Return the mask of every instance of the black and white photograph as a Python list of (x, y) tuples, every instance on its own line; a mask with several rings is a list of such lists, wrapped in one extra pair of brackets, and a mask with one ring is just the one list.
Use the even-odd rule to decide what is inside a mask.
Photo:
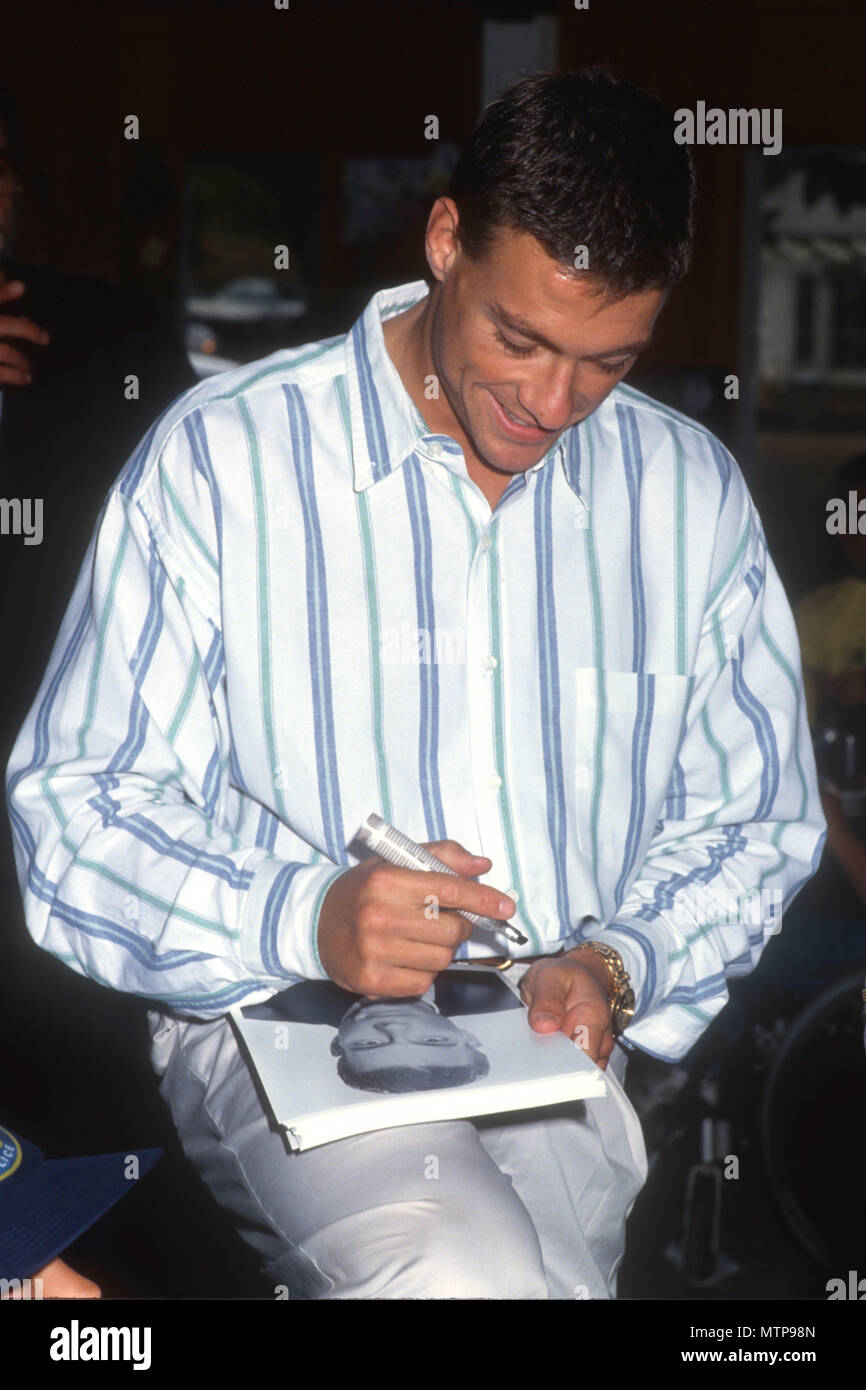
[[(467, 965), (443, 970), (423, 997), (360, 997), (327, 981), (302, 981), (264, 1003), (235, 1010), (234, 1020), (264, 1087), (275, 1118), (286, 1130), (290, 1146), (298, 1149), (387, 1126), (519, 1110), (605, 1094), (604, 1079), (576, 1041), (570, 1043), (557, 1032), (546, 1036), (530, 1031), (521, 997), (495, 968)], [(388, 1104), (373, 1104), (370, 1097), (389, 1097)]]

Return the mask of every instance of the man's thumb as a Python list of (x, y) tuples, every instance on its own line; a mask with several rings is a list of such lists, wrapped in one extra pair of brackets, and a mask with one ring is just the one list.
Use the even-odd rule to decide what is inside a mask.
[(552, 1031), (559, 1028), (562, 1022), (564, 1009), (564, 1001), (558, 992), (548, 986), (545, 990), (534, 998), (529, 1008), (529, 1022), (531, 1027), (536, 1028), (540, 1031)]

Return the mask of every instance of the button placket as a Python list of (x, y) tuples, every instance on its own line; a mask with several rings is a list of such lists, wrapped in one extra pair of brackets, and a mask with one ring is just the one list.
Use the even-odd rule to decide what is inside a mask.
[(506, 853), (502, 839), (497, 797), (503, 779), (495, 765), (493, 687), (489, 672), (498, 665), (498, 660), (490, 651), (489, 555), (493, 542), (489, 532), (480, 537), (470, 568), (467, 596), (467, 660), (466, 677), (469, 718), (471, 770), (476, 819), (485, 853), (497, 864), (505, 863)]

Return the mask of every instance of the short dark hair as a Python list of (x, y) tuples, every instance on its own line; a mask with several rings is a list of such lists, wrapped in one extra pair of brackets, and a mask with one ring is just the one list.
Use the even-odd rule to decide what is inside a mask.
[(518, 81), (486, 106), (452, 174), (450, 191), (459, 211), (458, 241), (464, 253), (475, 261), (484, 255), (495, 229), (503, 226), (534, 235), (551, 257), (574, 268), (577, 246), (587, 246), (588, 266), (582, 273), (616, 299), (645, 289), (670, 287), (688, 271), (693, 237), (694, 175), (688, 148), (674, 141), (674, 117), (656, 98), (598, 67), (581, 72), (540, 72)]
[(472, 1060), (464, 1064), (445, 1067), (404, 1066), (391, 1066), (368, 1072), (356, 1070), (349, 1059), (349, 1055), (338, 1046), (336, 1050), (332, 1045), (332, 1051), (337, 1057), (337, 1072), (343, 1083), (355, 1089), (381, 1094), (399, 1094), (461, 1086), (486, 1076), (489, 1071), (489, 1062), (485, 1054), (477, 1049), (473, 1049)]

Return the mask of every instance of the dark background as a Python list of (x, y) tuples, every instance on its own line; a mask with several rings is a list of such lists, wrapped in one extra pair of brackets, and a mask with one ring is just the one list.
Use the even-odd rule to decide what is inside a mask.
[[(346, 244), (343, 192), (348, 159), (430, 159), (424, 118), (438, 116), (441, 141), (461, 147), (481, 106), (487, 24), (550, 15), (556, 66), (576, 68), (599, 62), (653, 92), (670, 106), (782, 107), (785, 149), (866, 149), (863, 55), (866, 50), (866, 8), (827, 0), (591, 0), (590, 9), (526, 4), (292, 1), (287, 12), (267, 3), (92, 3), (4, 15), (0, 76), (20, 103), (25, 193), (16, 252), (27, 264), (139, 294), (181, 333), (196, 268), (190, 190), (193, 169), (212, 159), (285, 171), (275, 202), (298, 264), (308, 310), (265, 350), (346, 330), (374, 290), (422, 277), (425, 207), (408, 201), (390, 233), (375, 243)], [(83, 980), (33, 946), (25, 932), (3, 825), (0, 977), (3, 1028), (0, 1121), (26, 1134), (52, 1157), (160, 1144), (167, 1155), (137, 1190), (77, 1244), (69, 1259), (113, 1294), (200, 1297), (262, 1294), (254, 1262), (183, 1158), (149, 1069), (142, 1003)], [(769, 1067), (800, 1003), (866, 953), (861, 934), (833, 961), (810, 939), (806, 920), (772, 943), (737, 1007), (690, 1062), (711, 1072), (677, 1114), (646, 1100), (649, 1137), (660, 1157), (633, 1217), (620, 1292), (631, 1298), (824, 1298), (825, 1267), (785, 1223), (760, 1135), (761, 1096)], [(694, 269), (664, 309), (652, 347), (629, 381), (708, 421), (738, 456), (763, 518), (774, 559), (793, 597), (822, 577), (824, 503), (832, 467), (866, 444), (857, 416), (798, 427), (761, 418), (756, 363), (760, 277), (756, 200), (769, 158), (736, 146), (693, 148), (699, 184), (698, 237)], [(681, 1227), (701, 1118), (725, 1115), (743, 1160), (741, 1181), (724, 1183), (722, 1238), (733, 1268), (714, 1283), (685, 1278), (664, 1251)], [(851, 1135), (830, 1136), (824, 1111), (788, 1140), (806, 1170), (839, 1183), (838, 1207), (850, 1200), (841, 1154)], [(0, 732), (5, 757), (35, 690), (8, 643), (0, 655), (7, 725)], [(101, 496), (125, 460), (109, 454), (89, 463)], [(76, 519), (64, 541), (83, 556), (90, 525)], [(740, 402), (724, 401), (723, 380), (731, 372), (741, 378)], [(32, 618), (48, 651), (54, 634), (45, 609)], [(123, 139), (123, 120), (133, 112), (140, 120), (140, 140)], [(648, 1066), (644, 1088), (666, 1085), (662, 1070)], [(824, 1101), (851, 1114), (849, 1090)], [(60, 610), (68, 594), (68, 574), (57, 578)], [(6, 591), (0, 601), (19, 608), (27, 596)], [(822, 1076), (804, 1073), (807, 1089), (822, 1091)], [(500, 87), (520, 73), (503, 71)]]

